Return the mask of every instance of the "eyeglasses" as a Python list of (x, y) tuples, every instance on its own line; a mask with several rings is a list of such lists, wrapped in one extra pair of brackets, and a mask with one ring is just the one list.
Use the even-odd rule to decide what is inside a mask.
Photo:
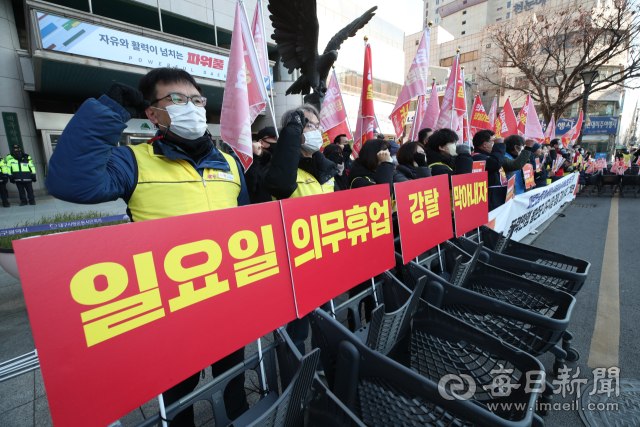
[(312, 131), (317, 130), (321, 133), (324, 133), (324, 129), (322, 125), (316, 125), (312, 123), (309, 122), (307, 125), (307, 128)]
[(189, 96), (178, 93), (172, 93), (166, 96), (155, 100), (152, 104), (154, 104), (161, 100), (166, 98), (170, 98), (173, 103), (177, 105), (186, 105), (190, 99), (196, 107), (205, 107), (206, 105), (207, 98), (199, 95)]

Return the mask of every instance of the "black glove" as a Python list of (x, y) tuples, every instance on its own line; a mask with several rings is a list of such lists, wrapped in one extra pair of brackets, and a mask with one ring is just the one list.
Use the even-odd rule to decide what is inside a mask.
[(425, 153), (416, 152), (413, 154), (413, 158), (418, 167), (425, 167), (427, 166), (427, 162), (426, 155)]
[(352, 149), (350, 145), (351, 144), (347, 144), (343, 146), (342, 145), (343, 154), (349, 154), (349, 156), (352, 152)]
[(302, 111), (296, 111), (291, 117), (285, 126), (288, 127), (292, 127), (299, 130), (298, 131), (301, 135), (308, 122), (308, 120)]
[(38, 181), (37, 180), (36, 175), (32, 175), (31, 178), (32, 176), (32, 180), (34, 183)]
[(148, 101), (144, 100), (141, 92), (134, 88), (120, 83), (114, 83), (105, 94), (120, 105), (133, 117), (138, 117), (139, 113), (142, 112), (151, 105)]

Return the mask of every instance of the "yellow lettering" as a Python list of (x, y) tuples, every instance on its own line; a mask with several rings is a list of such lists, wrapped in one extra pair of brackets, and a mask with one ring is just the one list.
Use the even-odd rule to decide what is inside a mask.
[[(124, 292), (128, 284), (128, 275), (126, 269), (120, 264), (109, 262), (105, 262), (92, 265), (83, 269), (74, 275), (70, 283), (70, 289), (73, 299), (77, 302), (84, 305), (94, 305), (104, 303), (117, 297)], [(95, 279), (101, 275), (106, 277), (107, 281), (107, 288), (103, 291), (98, 291), (95, 287)]]

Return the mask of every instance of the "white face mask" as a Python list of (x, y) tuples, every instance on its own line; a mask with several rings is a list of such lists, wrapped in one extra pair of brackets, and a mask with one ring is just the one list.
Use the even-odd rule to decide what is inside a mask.
[[(203, 136), (207, 130), (206, 115), (206, 111), (204, 107), (196, 107), (193, 103), (189, 102), (185, 105), (180, 105), (174, 104), (167, 106), (165, 110), (159, 109), (157, 110), (168, 111), (171, 121), (169, 128), (173, 133), (187, 140), (194, 140)], [(159, 123), (159, 126), (167, 127)]]
[(453, 157), (457, 156), (456, 148), (457, 144), (447, 144), (447, 146), (446, 146), (450, 155)]
[(344, 163), (340, 163), (342, 164), (337, 164), (338, 174), (339, 175), (341, 176), (344, 170)]
[(317, 130), (304, 133), (305, 143), (301, 146), (306, 151), (311, 154), (319, 150), (322, 146), (323, 141), (320, 132)]

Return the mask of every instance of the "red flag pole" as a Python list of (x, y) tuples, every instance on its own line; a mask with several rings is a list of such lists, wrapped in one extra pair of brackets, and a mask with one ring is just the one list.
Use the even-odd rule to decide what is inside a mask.
[[(456, 52), (455, 60), (454, 87), (454, 97), (453, 99), (455, 100), (455, 89), (457, 85), (457, 80), (458, 76), (457, 71), (459, 67), (459, 56), (460, 48), (458, 48)], [(454, 114), (455, 106), (455, 102), (452, 105), (451, 111), (450, 128), (452, 127), (453, 118)], [(454, 132), (456, 131), (455, 129)]]

